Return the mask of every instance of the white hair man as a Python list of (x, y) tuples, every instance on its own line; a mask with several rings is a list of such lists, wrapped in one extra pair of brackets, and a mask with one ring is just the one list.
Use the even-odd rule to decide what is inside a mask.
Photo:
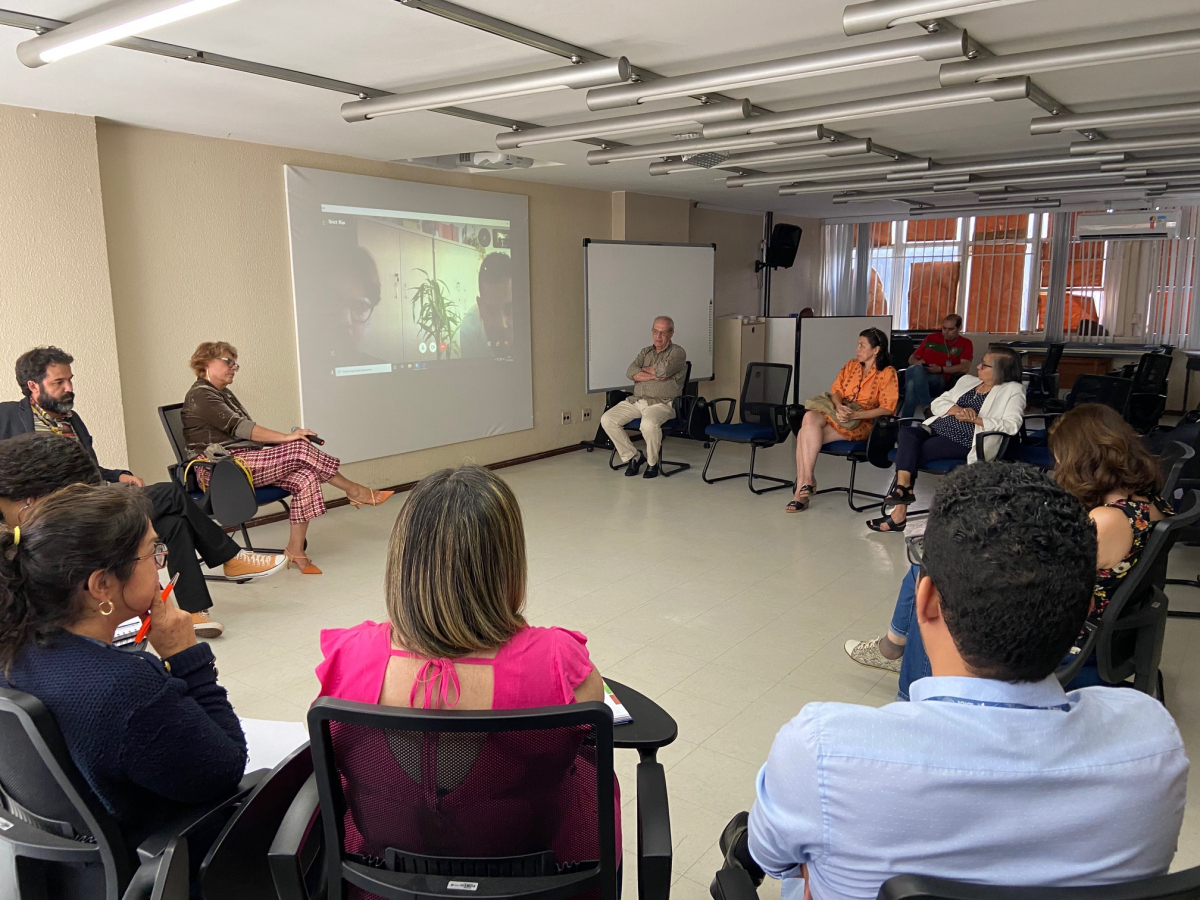
[[(642, 349), (627, 370), (627, 376), (634, 384), (633, 396), (608, 409), (601, 418), (601, 425), (615, 445), (622, 462), (626, 464), (625, 476), (636, 476), (644, 462), (649, 463), (642, 478), (654, 478), (660, 474), (660, 451), (662, 439), (662, 425), (674, 417), (674, 400), (682, 394), (686, 375), (686, 351), (673, 343), (674, 323), (670, 317), (660, 316), (655, 319), (652, 328), (652, 344)], [(636, 450), (624, 428), (625, 423), (640, 418), (640, 432), (645, 439), (645, 453)]]

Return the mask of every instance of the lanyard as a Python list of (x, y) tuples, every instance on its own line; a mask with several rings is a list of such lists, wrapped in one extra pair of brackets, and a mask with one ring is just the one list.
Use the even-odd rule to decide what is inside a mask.
[(928, 701), (937, 701), (984, 707), (1033, 710), (1056, 710), (1066, 712), (1070, 710), (1070, 704), (1066, 703), (1050, 706), (1036, 706), (1011, 702), (989, 701), (948, 696), (937, 696), (924, 699)]

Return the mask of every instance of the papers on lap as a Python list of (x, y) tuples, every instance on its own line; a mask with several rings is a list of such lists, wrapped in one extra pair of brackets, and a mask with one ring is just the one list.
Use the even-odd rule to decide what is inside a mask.
[(633, 721), (632, 717), (620, 701), (606, 682), (603, 684), (604, 690), (604, 701), (613, 713), (614, 720), (614, 724), (624, 724)]
[(263, 769), (272, 769), (296, 749), (308, 741), (307, 727), (303, 722), (262, 720), (258, 719), (242, 718), (241, 723), (247, 743), (248, 753), (247, 772)]

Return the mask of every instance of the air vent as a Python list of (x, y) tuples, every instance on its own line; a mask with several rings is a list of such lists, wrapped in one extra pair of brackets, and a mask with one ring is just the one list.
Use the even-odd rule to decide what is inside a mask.
[[(728, 157), (728, 153), (713, 151), (706, 151), (699, 153), (681, 156), (682, 161), (690, 165), (705, 168), (712, 168), (724, 162)], [(700, 138), (701, 134), (697, 132), (673, 135), (678, 140), (688, 140)]]

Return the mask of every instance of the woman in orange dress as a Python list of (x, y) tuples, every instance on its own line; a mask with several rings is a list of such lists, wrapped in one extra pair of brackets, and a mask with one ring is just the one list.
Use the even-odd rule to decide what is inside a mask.
[(838, 440), (865, 441), (875, 417), (895, 414), (899, 396), (897, 371), (891, 366), (887, 335), (877, 328), (870, 328), (860, 333), (854, 358), (846, 363), (836, 377), (830, 391), (835, 416), (813, 409), (806, 412), (798, 435), (796, 448), (797, 468), (796, 492), (786, 507), (788, 513), (806, 510), (816, 487), (814, 469), (819, 452), (824, 444)]

